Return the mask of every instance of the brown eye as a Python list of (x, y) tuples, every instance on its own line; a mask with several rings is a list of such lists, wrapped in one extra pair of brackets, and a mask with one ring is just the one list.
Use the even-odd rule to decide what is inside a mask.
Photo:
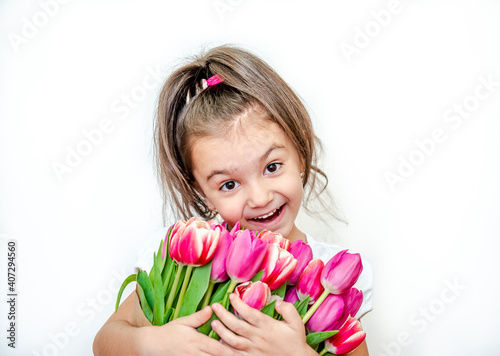
[(221, 186), (220, 190), (226, 191), (230, 191), (236, 188), (237, 187), (237, 183), (234, 181), (229, 181), (227, 182), (226, 182)]
[(279, 168), (281, 164), (279, 163), (270, 163), (266, 168), (266, 172), (270, 173), (274, 173), (274, 172), (278, 171)]

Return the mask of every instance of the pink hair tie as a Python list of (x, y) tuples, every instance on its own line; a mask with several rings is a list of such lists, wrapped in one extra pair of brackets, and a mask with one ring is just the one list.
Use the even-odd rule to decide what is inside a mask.
[(211, 77), (206, 80), (207, 86), (213, 86), (223, 82), (224, 80), (224, 79), (220, 77), (217, 74)]

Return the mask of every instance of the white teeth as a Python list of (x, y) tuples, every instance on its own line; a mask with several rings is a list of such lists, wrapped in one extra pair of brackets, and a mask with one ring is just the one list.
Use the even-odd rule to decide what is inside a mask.
[(265, 215), (259, 217), (253, 218), (258, 220), (262, 219), (265, 219), (274, 214), (275, 214), (278, 209), (275, 209), (275, 210)]

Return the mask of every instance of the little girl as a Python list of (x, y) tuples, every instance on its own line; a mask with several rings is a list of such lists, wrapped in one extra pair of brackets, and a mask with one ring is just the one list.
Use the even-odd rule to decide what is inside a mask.
[[(307, 209), (307, 203), (313, 196), (322, 199), (319, 195), (326, 186), (326, 176), (315, 164), (317, 139), (313, 132), (310, 119), (303, 105), (291, 88), (267, 64), (251, 53), (234, 47), (221, 46), (178, 69), (167, 80), (159, 97), (156, 131), (156, 149), (160, 176), (166, 199), (165, 206), (184, 219), (197, 215), (209, 220), (219, 215), (230, 228), (239, 221), (243, 227), (253, 230), (269, 230), (281, 234), (291, 241), (302, 240), (310, 244), (315, 258), (321, 258), (326, 262), (342, 248), (315, 241), (312, 237), (299, 230), (294, 222), (302, 204)], [(163, 326), (151, 326), (142, 313), (135, 291), (125, 300), (97, 334), (94, 343), (94, 354), (102, 355), (318, 355), (306, 343), (303, 323), (293, 304), (278, 302), (275, 309), (283, 316), (284, 321), (275, 320), (248, 306), (233, 294), (230, 302), (243, 319), (237, 318), (217, 303), (192, 315), (177, 319)], [(357, 318), (371, 310), (372, 279), (370, 266), (363, 260), (364, 270), (355, 286), (363, 291), (364, 299)], [(150, 251), (146, 247), (138, 262), (138, 268), (150, 270), (153, 252), (167, 231), (163, 229), (159, 235), (153, 236)], [(220, 342), (198, 333), (196, 329), (210, 318), (213, 311), (221, 319), (212, 323), (213, 328), (222, 337)], [(369, 355), (364, 341), (351, 355)]]

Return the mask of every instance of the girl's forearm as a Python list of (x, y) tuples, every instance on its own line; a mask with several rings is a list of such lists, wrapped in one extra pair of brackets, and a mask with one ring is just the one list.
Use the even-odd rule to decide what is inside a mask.
[(119, 307), (117, 312), (113, 313), (106, 323), (97, 334), (94, 340), (93, 347), (94, 355), (98, 356), (129, 355), (140, 355), (140, 345), (141, 337), (139, 336), (142, 326), (147, 326), (148, 322), (141, 310), (136, 292), (132, 292), (123, 302)]
[(131, 325), (127, 321), (121, 320), (116, 320), (105, 324), (95, 337), (93, 345), (93, 351), (95, 356), (114, 356), (129, 355), (133, 356), (137, 355), (141, 355), (139, 345), (139, 339), (137, 336), (139, 328)]

